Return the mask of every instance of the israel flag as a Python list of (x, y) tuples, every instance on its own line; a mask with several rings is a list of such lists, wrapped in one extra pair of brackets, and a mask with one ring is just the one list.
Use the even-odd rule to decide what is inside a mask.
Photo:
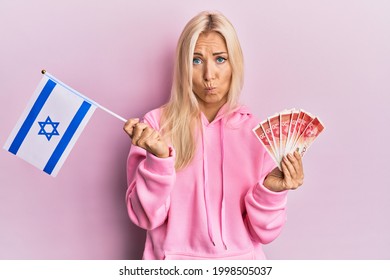
[(40, 82), (29, 103), (6, 142), (4, 149), (5, 149), (21, 158), (54, 177), (56, 176), (81, 133), (91, 117), (96, 108), (97, 104), (87, 98), (46, 73)]

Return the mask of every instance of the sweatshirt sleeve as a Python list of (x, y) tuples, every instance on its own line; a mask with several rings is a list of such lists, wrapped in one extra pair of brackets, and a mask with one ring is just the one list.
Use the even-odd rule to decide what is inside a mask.
[[(127, 162), (127, 176), (128, 188), (126, 194), (126, 203), (130, 219), (138, 226), (147, 230), (153, 229), (159, 226), (165, 222), (170, 204), (170, 194), (173, 188), (176, 174), (174, 166), (175, 162), (175, 154), (172, 148), (170, 157), (166, 158), (159, 158), (139, 147), (133, 145), (130, 150)], [(145, 121), (155, 129), (153, 122), (149, 121), (145, 117)]]
[(259, 182), (252, 188), (248, 192), (245, 198), (245, 201), (247, 213), (245, 220), (246, 225), (253, 240), (265, 244), (272, 242), (276, 238), (278, 237), (286, 220), (286, 211), (287, 195), (288, 191), (274, 192), (267, 189), (263, 184), (265, 178), (276, 166), (274, 162), (266, 151), (263, 158), (263, 164), (262, 173)]

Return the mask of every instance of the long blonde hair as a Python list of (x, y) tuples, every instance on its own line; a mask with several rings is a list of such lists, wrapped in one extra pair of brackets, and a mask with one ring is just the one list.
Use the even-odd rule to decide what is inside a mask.
[(176, 52), (176, 60), (174, 68), (171, 96), (169, 102), (163, 106), (161, 122), (161, 131), (163, 135), (173, 146), (176, 152), (176, 156), (175, 169), (179, 170), (185, 167), (190, 163), (194, 156), (196, 148), (195, 137), (195, 132), (198, 127), (200, 119), (200, 110), (198, 102), (192, 88), (192, 78), (193, 56), (196, 43), (198, 38), (201, 33), (215, 31), (222, 35), (225, 40), (232, 69), (232, 75), (230, 88), (227, 102), (228, 110), (234, 109), (238, 104), (239, 97), (243, 84), (243, 74), (244, 70), (243, 61), (243, 56), (240, 44), (234, 28), (227, 18), (219, 12), (210, 12), (206, 11), (200, 13), (189, 21), (185, 27), (178, 41)]

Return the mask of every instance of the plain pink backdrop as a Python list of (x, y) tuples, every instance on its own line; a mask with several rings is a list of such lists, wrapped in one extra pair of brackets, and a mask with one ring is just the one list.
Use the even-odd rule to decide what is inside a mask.
[[(390, 73), (390, 1), (333, 0), (329, 1), (212, 1), (208, 0), (186, 1), (134, 1), (124, 0), (98, 1), (0, 0), (0, 144), (3, 145), (41, 78), (40, 70), (44, 68), (67, 84), (126, 118), (138, 117), (167, 101), (171, 82), (174, 50), (181, 31), (188, 20), (202, 10), (218, 10), (224, 13), (236, 27), (245, 54), (246, 78), (242, 99), (261, 119), (286, 108), (302, 108), (319, 116), (326, 125), (326, 130), (313, 145), (304, 158), (306, 179), (302, 188), (289, 194), (287, 223), (279, 239), (264, 247), (269, 259), (390, 259), (390, 175), (389, 169)], [(133, 226), (127, 216), (124, 198), (126, 187), (125, 162), (131, 142), (122, 131), (123, 123), (102, 111), (97, 110), (56, 178), (52, 178), (4, 150), (0, 151), (0, 259), (136, 259), (141, 257), (145, 232)]]

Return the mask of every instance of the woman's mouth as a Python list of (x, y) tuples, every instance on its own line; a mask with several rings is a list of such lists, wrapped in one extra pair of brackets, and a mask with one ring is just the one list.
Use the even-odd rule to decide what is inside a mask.
[(211, 94), (215, 93), (216, 89), (216, 87), (206, 87), (205, 89), (206, 93)]

